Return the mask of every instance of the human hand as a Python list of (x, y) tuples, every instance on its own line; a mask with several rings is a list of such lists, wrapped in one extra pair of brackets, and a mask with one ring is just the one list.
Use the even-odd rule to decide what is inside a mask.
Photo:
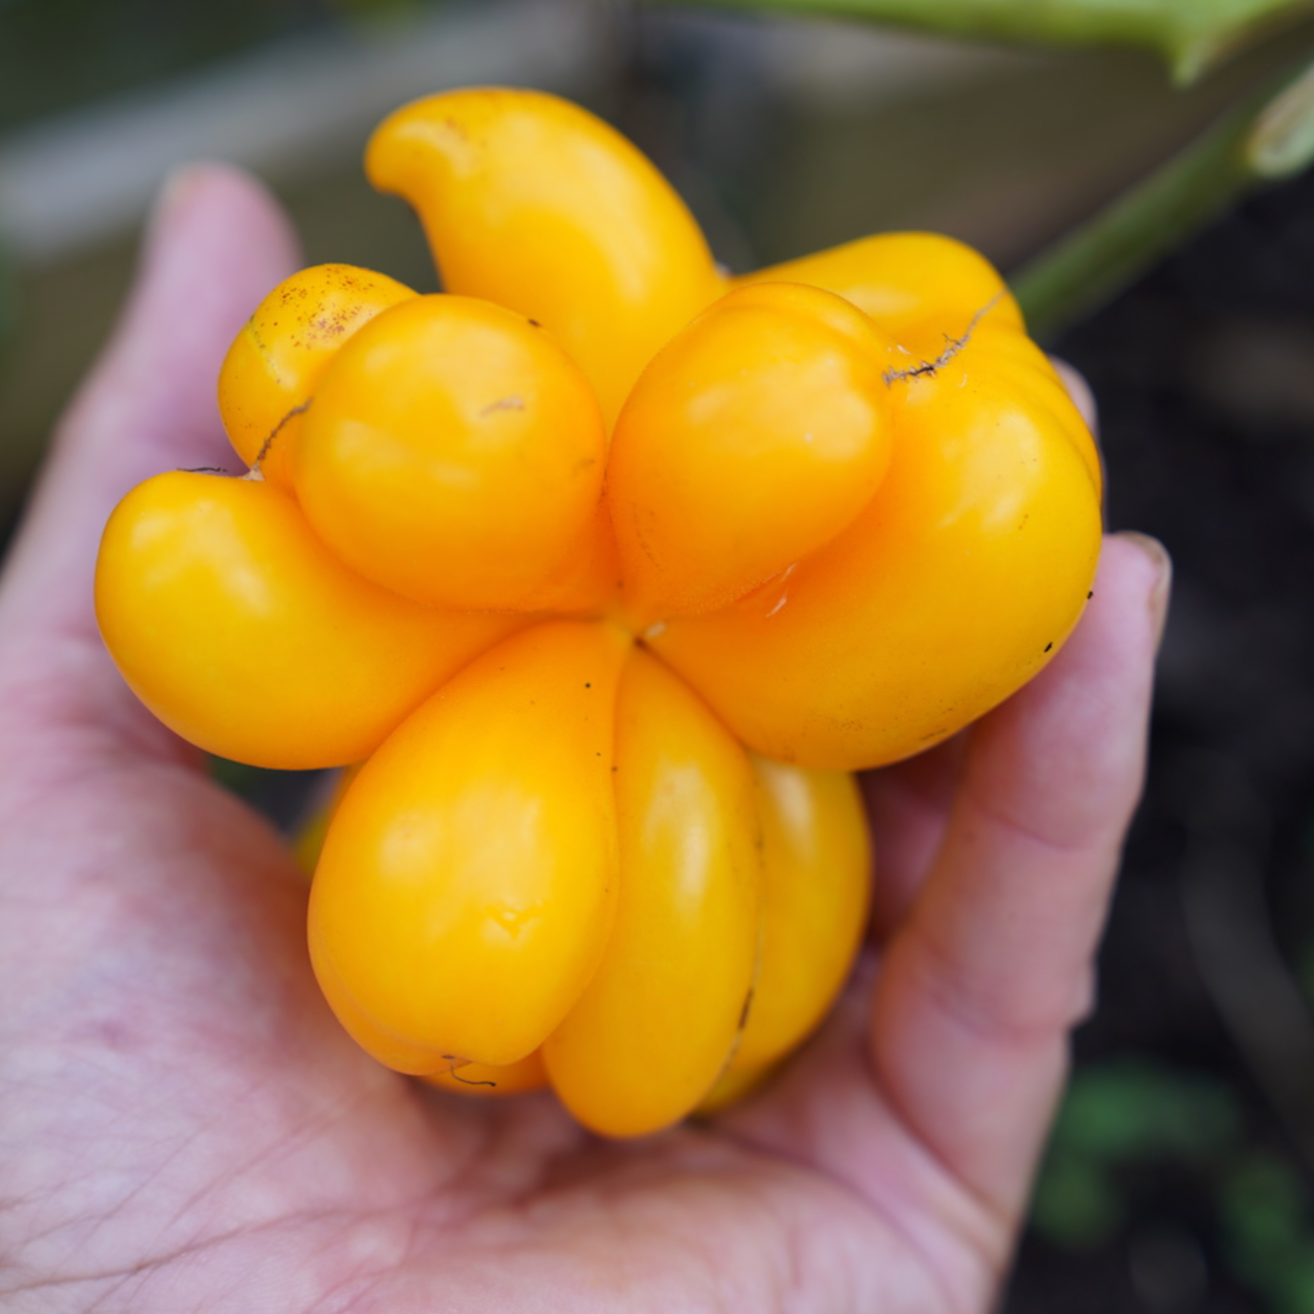
[(990, 1308), (1012, 1252), (1031, 1175), (1065, 1073), (1068, 1031), (1090, 1006), (1093, 956), (1126, 824), (1140, 789), (1153, 654), (1167, 596), (1167, 559), (1131, 539), (1108, 539), (1092, 601), (1075, 635), (1039, 678), (967, 734), (922, 757), (867, 777), (880, 866), (872, 946), (839, 1009), (820, 1035), (753, 1100), (717, 1118), (633, 1143), (604, 1143), (579, 1130), (546, 1094), (485, 1103), (439, 1093), (378, 1067), (345, 1037), (317, 992), (304, 946), (305, 882), (270, 827), (206, 778), (201, 757), (162, 728), (122, 685), (97, 636), (90, 595), (96, 540), (112, 505), (133, 483), (163, 468), (228, 464), (211, 394), (219, 360), (252, 305), (295, 266), (295, 245), (273, 203), (243, 175), (209, 166), (182, 175), (155, 217), (138, 286), (114, 340), (66, 418), (0, 588), (0, 1252), (0, 1304), (21, 1311), (477, 1311), (765, 1310), (961, 1314)]

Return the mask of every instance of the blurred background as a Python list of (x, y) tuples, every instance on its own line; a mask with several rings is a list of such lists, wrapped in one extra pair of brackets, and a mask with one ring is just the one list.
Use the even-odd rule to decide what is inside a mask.
[[(968, 240), (1009, 273), (1159, 163), (1283, 61), (1295, 38), (1286, 30), (1184, 91), (1150, 54), (968, 44), (857, 25), (605, 0), (120, 0), (0, 0), (0, 533), (11, 530), (53, 421), (106, 334), (131, 276), (142, 220), (168, 171), (194, 158), (222, 158), (254, 168), (286, 202), (304, 238), (306, 262), (343, 261), (377, 268), (423, 290), (437, 286), (418, 226), (402, 204), (369, 191), (358, 161), (372, 124), (403, 100), (456, 84), (511, 83), (564, 92), (606, 116), (650, 154), (687, 199), (725, 264), (743, 270), (886, 228), (932, 228)], [(1250, 195), (1105, 305), (1046, 344), (1085, 371), (1100, 401), (1110, 528), (1137, 528), (1162, 537), (1177, 561), (1174, 603), (1163, 652), (1150, 779), (1102, 957), (1100, 1011), (1076, 1038), (1077, 1072), (1051, 1144), (1005, 1309), (1011, 1314), (1145, 1311), (1149, 1314), (1314, 1314), (1314, 411), (1314, 178), (1297, 178)], [(286, 821), (305, 785), (262, 775), (253, 782), (261, 804)]]

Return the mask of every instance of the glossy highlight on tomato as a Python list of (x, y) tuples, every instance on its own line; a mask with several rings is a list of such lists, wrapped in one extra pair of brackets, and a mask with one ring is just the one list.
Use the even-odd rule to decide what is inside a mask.
[(355, 765), (297, 849), (314, 873), (309, 909), (310, 961), (342, 1026), (379, 1061), (458, 1095), (511, 1095), (549, 1087), (581, 1124), (610, 1137), (642, 1136), (751, 1094), (822, 1024), (864, 939), (874, 861), (854, 771), (907, 757), (951, 735), (1016, 690), (1050, 660), (1082, 613), (1100, 548), (1100, 467), (1091, 437), (993, 268), (964, 245), (926, 233), (879, 235), (732, 280), (719, 271), (685, 205), (633, 146), (583, 110), (543, 93), (493, 88), (444, 93), (402, 108), (377, 130), (366, 156), (371, 180), (417, 207), (448, 291), (421, 297), (384, 276), (335, 264), (304, 271), (272, 291), (234, 342), (220, 379), (221, 412), (247, 476), (162, 473), (125, 497), (104, 532), (96, 601), (104, 640), (129, 683), (164, 722), (208, 750), (270, 767)]

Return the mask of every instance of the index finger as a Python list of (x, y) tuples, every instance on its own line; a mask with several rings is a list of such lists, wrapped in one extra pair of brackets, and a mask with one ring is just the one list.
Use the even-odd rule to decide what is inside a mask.
[(906, 1123), (982, 1198), (1009, 1212), (1019, 1209), (1066, 1069), (1067, 1034), (1091, 1004), (1094, 956), (1128, 823), (1141, 792), (1154, 657), (1169, 585), (1169, 558), (1153, 540), (1107, 538), (1089, 611), (1058, 658), (1030, 685), (978, 725), (973, 734), (961, 789), (942, 848), (904, 927), (891, 943), (875, 1001), (869, 1044), (878, 1074)]

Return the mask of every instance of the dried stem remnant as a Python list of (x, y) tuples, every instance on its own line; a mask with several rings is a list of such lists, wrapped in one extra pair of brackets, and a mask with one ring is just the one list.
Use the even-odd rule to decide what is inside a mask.
[(932, 361), (920, 361), (917, 365), (903, 369), (889, 369), (883, 375), (884, 382), (890, 387), (897, 381), (924, 376), (933, 376), (968, 344), (976, 327), (983, 318), (999, 301), (1003, 295), (1002, 290), (976, 312), (961, 337), (955, 338), (945, 333), (946, 349)]

